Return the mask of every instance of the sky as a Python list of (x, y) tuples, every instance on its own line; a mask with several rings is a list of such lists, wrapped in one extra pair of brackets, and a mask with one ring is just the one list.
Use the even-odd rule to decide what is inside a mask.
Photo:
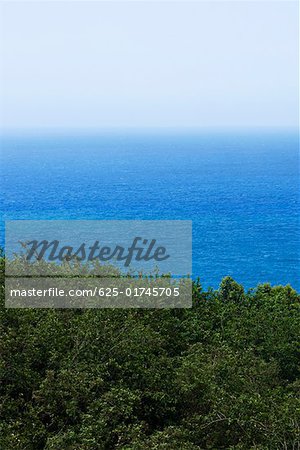
[(185, 1), (176, 2), (138, 1), (99, 1), (5, 2), (1, 4), (1, 46), (0, 50), (1, 78), (1, 128), (6, 130), (21, 129), (78, 129), (168, 127), (294, 127), (298, 125), (298, 6), (296, 1), (208, 1)]

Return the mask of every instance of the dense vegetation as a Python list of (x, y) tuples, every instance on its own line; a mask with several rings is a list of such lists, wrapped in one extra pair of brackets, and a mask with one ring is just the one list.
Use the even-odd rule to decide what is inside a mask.
[(0, 450), (50, 450), (167, 449), (172, 450), (221, 449), (300, 449), (299, 355), (300, 306), (299, 295), (290, 287), (273, 287), (262, 285), (246, 294), (242, 287), (228, 277), (223, 280), (218, 291), (203, 292), (199, 283), (195, 283), (193, 293), (193, 308), (182, 310), (5, 310), (4, 305), (3, 259), (1, 265), (1, 289), (0, 330), (1, 336)]

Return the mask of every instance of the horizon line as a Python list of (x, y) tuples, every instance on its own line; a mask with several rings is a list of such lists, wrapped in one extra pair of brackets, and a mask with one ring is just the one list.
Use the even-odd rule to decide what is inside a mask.
[(227, 125), (183, 126), (151, 126), (151, 125), (142, 127), (140, 126), (122, 126), (84, 127), (80, 128), (76, 127), (32, 127), (16, 128), (12, 127), (0, 128), (0, 136), (10, 135), (25, 134), (29, 135), (36, 134), (41, 135), (49, 134), (80, 135), (106, 133), (117, 132), (169, 132), (198, 132), (213, 131), (217, 132), (234, 131), (281, 131), (300, 132), (300, 124), (298, 125)]

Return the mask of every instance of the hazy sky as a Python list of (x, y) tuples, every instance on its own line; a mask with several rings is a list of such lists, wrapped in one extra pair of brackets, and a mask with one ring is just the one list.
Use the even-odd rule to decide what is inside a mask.
[(2, 34), (0, 55), (1, 69), (2, 127), (7, 128), (38, 128), (135, 127), (275, 126), (296, 126), (298, 118), (298, 2), (275, 1), (185, 2), (59, 2), (6, 2), (1, 5)]

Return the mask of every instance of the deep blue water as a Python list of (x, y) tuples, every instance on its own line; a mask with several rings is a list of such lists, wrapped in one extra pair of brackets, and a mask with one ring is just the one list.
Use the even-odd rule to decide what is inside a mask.
[(193, 277), (199, 276), (204, 286), (217, 287), (223, 276), (230, 275), (248, 288), (267, 281), (273, 284), (290, 284), (300, 291), (299, 268), (299, 184), (298, 137), (295, 132), (252, 132), (170, 133), (105, 133), (101, 135), (17, 137), (2, 137), (1, 143), (3, 205), (3, 219), (188, 219), (193, 221)]

